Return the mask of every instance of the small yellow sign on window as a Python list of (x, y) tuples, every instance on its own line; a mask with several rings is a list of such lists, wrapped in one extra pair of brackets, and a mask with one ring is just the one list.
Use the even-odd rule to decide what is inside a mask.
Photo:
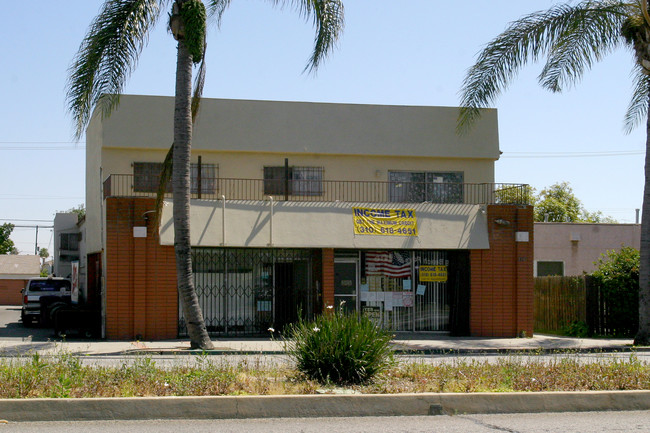
[(447, 266), (441, 265), (434, 266), (419, 266), (419, 282), (447, 282), (448, 276)]

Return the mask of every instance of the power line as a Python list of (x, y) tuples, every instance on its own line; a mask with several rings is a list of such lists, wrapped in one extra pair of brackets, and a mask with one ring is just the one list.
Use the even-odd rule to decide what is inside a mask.
[(85, 143), (82, 141), (0, 141), (0, 145), (3, 144), (74, 144)]
[(85, 143), (81, 141), (0, 141), (0, 150), (18, 151), (31, 150), (85, 150)]
[(29, 200), (33, 199), (46, 200), (52, 199), (61, 200), (61, 199), (68, 200), (83, 200), (86, 198), (79, 196), (75, 197), (53, 196), (29, 196), (21, 195), (21, 196), (9, 194), (0, 194), (0, 200), (25, 200), (29, 199)]
[(595, 157), (605, 157), (624, 156), (641, 155), (646, 152), (643, 150), (626, 150), (622, 151), (608, 151), (586, 152), (504, 152), (501, 158), (572, 158)]
[(51, 225), (14, 225), (15, 228), (27, 228), (34, 229), (32, 228), (45, 229), (53, 229), (53, 226)]
[(52, 219), (45, 220), (43, 219), (0, 219), (0, 221), (11, 221), (30, 222), (52, 222)]
[(86, 147), (84, 146), (38, 146), (40, 147), (32, 146), (16, 146), (10, 147), (0, 146), (0, 150), (16, 151), (35, 150), (45, 150), (52, 151), (57, 150), (55, 151), (64, 150), (80, 150), (85, 151)]

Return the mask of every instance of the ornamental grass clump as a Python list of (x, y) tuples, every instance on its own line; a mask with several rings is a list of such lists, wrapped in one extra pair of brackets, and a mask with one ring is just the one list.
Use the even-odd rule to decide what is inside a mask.
[(390, 345), (392, 334), (376, 326), (368, 317), (347, 313), (340, 309), (339, 311), (319, 316), (312, 321), (301, 320), (290, 326), (285, 335), (285, 348), (289, 356), (296, 364), (297, 369), (309, 379), (324, 384), (349, 385), (366, 383), (379, 373), (394, 365), (393, 351)]

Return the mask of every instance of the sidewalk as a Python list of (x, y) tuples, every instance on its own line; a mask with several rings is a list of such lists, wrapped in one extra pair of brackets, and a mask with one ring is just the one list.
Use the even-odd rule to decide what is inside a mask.
[[(641, 351), (650, 351), (650, 347), (632, 349), (632, 339), (592, 339), (537, 335), (531, 338), (500, 338), (454, 337), (436, 334), (425, 334), (399, 333), (393, 341), (394, 347), (399, 354), (475, 354), (537, 352), (541, 353), (562, 351), (583, 352), (615, 352), (636, 350)], [(124, 341), (84, 340), (80, 339), (68, 340), (33, 341), (29, 338), (5, 338), (0, 340), (0, 356), (22, 355), (35, 352), (41, 354), (47, 354), (62, 350), (69, 353), (84, 355), (105, 356), (131, 355), (144, 353), (157, 354), (190, 354), (203, 352), (189, 350), (190, 344), (188, 340), (144, 341)], [(215, 349), (206, 353), (214, 355), (229, 354), (284, 354), (283, 342), (269, 339), (256, 338), (239, 338), (235, 339), (213, 339)]]
[[(31, 421), (182, 419), (264, 418), (293, 417), (449, 415), (479, 413), (504, 413), (624, 410), (650, 410), (650, 390), (636, 391), (493, 393), (441, 393), (364, 395), (340, 394), (269, 396), (163, 397), (65, 399), (0, 399), (0, 418), (10, 422)], [(650, 347), (632, 349), (632, 339), (585, 339), (539, 335), (529, 338), (490, 338), (452, 337), (435, 334), (398, 334), (393, 341), (396, 351), (403, 354), (474, 354), (569, 351), (574, 352), (612, 352), (636, 350), (650, 351)], [(0, 356), (28, 355), (36, 352), (44, 356), (62, 351), (82, 356), (131, 356), (141, 354), (198, 354), (203, 352), (189, 350), (189, 340), (151, 341), (95, 341), (79, 340), (59, 341), (14, 337), (0, 338)], [(283, 354), (283, 343), (267, 339), (242, 339), (214, 339), (215, 349), (208, 354)]]

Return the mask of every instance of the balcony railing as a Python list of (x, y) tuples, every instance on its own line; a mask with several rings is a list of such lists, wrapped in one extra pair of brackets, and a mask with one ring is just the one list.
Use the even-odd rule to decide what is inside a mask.
[[(440, 203), (485, 204), (530, 204), (530, 186), (523, 184), (486, 183), (436, 183), (414, 182), (357, 181), (301, 180), (275, 180), (222, 178), (208, 179), (203, 178), (198, 186), (195, 182), (192, 186), (192, 199), (218, 200), (224, 197), (228, 200), (264, 200), (271, 196), (276, 200), (308, 202), (380, 202), (419, 203), (423, 202)], [(112, 174), (103, 183), (103, 197), (155, 197), (155, 182), (134, 182), (134, 175)], [(167, 187), (166, 197), (172, 197), (171, 187)]]

